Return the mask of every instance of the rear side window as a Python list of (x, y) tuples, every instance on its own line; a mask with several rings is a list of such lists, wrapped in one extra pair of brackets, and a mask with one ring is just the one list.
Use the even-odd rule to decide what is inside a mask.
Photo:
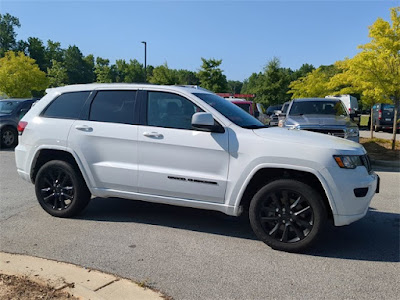
[(91, 91), (86, 92), (81, 92), (65, 93), (56, 98), (45, 110), (42, 114), (43, 117), (55, 118), (68, 119), (78, 119), (83, 106)]
[(90, 113), (89, 120), (93, 121), (106, 122), (128, 124), (134, 124), (134, 109), (136, 97), (136, 91), (99, 91), (96, 95), (92, 103)]

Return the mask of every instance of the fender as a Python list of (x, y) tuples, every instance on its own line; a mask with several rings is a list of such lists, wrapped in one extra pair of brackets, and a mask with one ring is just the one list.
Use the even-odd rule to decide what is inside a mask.
[(258, 165), (252, 169), (250, 173), (249, 173), (241, 186), (239, 191), (236, 196), (232, 194), (230, 199), (234, 201), (233, 208), (234, 208), (233, 215), (240, 215), (240, 203), (245, 190), (248, 185), (253, 177), (259, 170), (267, 168), (275, 168), (291, 170), (301, 171), (309, 173), (315, 175), (321, 184), (324, 190), (327, 197), (328, 201), (333, 214), (336, 214), (337, 210), (333, 200), (333, 196), (331, 191), (327, 182), (320, 172), (312, 168), (302, 166), (287, 164), (265, 163)]
[(94, 179), (91, 173), (86, 172), (86, 170), (89, 170), (80, 159), (78, 155), (72, 149), (65, 146), (49, 145), (40, 145), (36, 150), (31, 161), (29, 170), (30, 170), (31, 177), (31, 181), (32, 181), (32, 177), (33, 167), (34, 166), (41, 150), (52, 150), (64, 152), (71, 154), (75, 161), (85, 181), (87, 186), (91, 193), (93, 193), (93, 189), (92, 188), (94, 181)]

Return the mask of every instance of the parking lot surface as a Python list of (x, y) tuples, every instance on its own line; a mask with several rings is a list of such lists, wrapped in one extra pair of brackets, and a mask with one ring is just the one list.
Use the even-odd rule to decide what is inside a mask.
[[(393, 134), (392, 132), (384, 131), (386, 132), (380, 131), (378, 132), (373, 132), (373, 136), (376, 138), (388, 139), (392, 140), (393, 136)], [(360, 137), (369, 138), (370, 138), (371, 134), (371, 131), (366, 129), (360, 129)], [(396, 134), (396, 141), (399, 141), (400, 139), (400, 134)]]
[(253, 234), (248, 221), (245, 217), (238, 218), (226, 216), (220, 213), (119, 199), (94, 198), (82, 215), (73, 219), (61, 219), (52, 217), (42, 210), (36, 200), (33, 186), (19, 178), (16, 172), (13, 151), (0, 151), (0, 251), (24, 254), (68, 262), (112, 273), (151, 285), (176, 299), (396, 299), (400, 293), (399, 255), (400, 203), (400, 173), (392, 170), (378, 170), (381, 180), (381, 193), (374, 197), (369, 214), (363, 219), (346, 227), (328, 228), (325, 235), (314, 250), (304, 254), (291, 254), (273, 250), (258, 240)]

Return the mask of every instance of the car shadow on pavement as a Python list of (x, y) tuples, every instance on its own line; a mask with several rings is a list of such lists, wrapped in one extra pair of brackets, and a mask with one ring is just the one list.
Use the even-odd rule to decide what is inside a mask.
[(239, 217), (229, 216), (219, 212), (206, 210), (183, 207), (161, 204), (115, 198), (103, 199), (105, 198), (93, 198), (88, 207), (78, 218), (86, 220), (114, 222), (131, 222), (154, 225), (215, 234), (255, 240), (257, 239), (250, 226), (249, 219), (243, 216)]
[[(251, 228), (248, 218), (244, 215), (240, 217), (232, 217), (218, 212), (159, 204), (113, 198), (109, 199), (99, 198), (94, 198), (84, 212), (77, 218), (85, 220), (113, 222), (131, 222), (202, 232), (252, 240), (258, 240)], [(371, 208), (366, 217), (350, 225), (341, 227), (328, 226), (324, 234), (313, 249), (303, 254), (307, 255), (354, 260), (393, 262), (398, 262), (400, 253), (400, 218), (400, 214), (381, 212)]]

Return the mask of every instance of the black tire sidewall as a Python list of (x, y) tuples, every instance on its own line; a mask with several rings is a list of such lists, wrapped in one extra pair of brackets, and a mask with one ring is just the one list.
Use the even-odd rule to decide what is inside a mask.
[[(300, 181), (289, 179), (280, 179), (267, 184), (257, 192), (251, 201), (249, 209), (249, 218), (252, 229), (259, 239), (274, 249), (290, 252), (300, 252), (309, 248), (314, 244), (326, 225), (327, 214), (320, 194), (308, 185)], [(270, 237), (264, 230), (259, 219), (259, 210), (261, 205), (264, 200), (264, 196), (275, 190), (290, 190), (300, 194), (307, 199), (313, 211), (313, 226), (310, 233), (305, 238), (300, 241), (292, 243), (285, 243)]]
[[(42, 208), (51, 215), (57, 217), (72, 217), (76, 215), (82, 211), (86, 206), (90, 200), (90, 193), (80, 172), (75, 169), (68, 163), (64, 161), (54, 160), (46, 163), (41, 167), (37, 174), (35, 181), (35, 190), (38, 201)], [(56, 210), (52, 209), (45, 203), (41, 194), (40, 180), (48, 170), (54, 168), (60, 168), (70, 176), (74, 189), (74, 197), (70, 205), (66, 209), (60, 210)]]

